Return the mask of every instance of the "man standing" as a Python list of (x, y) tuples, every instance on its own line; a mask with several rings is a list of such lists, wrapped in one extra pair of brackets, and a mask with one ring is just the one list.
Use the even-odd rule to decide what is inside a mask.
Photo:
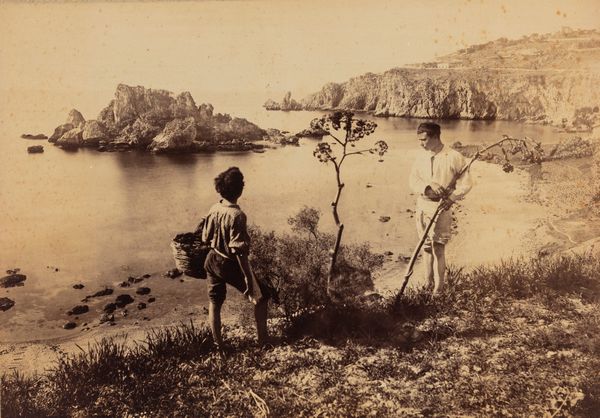
[(458, 152), (443, 144), (440, 137), (441, 131), (439, 124), (426, 122), (419, 125), (417, 132), (421, 147), (412, 168), (409, 181), (410, 189), (418, 195), (416, 209), (417, 230), (419, 238), (423, 237), (426, 228), (438, 206), (442, 202), (444, 209), (439, 215), (436, 222), (430, 230), (424, 246), (427, 284), (427, 288), (436, 295), (444, 289), (446, 268), (445, 251), (445, 246), (450, 239), (452, 219), (450, 208), (452, 204), (461, 199), (472, 187), (470, 175), (467, 170), (456, 182), (454, 188), (450, 188), (453, 179), (457, 173), (461, 171), (466, 164), (465, 158)]

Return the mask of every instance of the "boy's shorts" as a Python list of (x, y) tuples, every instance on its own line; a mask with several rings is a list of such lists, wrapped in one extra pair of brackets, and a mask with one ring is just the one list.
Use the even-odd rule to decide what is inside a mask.
[[(225, 301), (227, 290), (226, 283), (232, 286), (242, 293), (246, 291), (247, 287), (244, 275), (237, 260), (232, 260), (221, 255), (212, 249), (208, 254), (205, 263), (205, 268), (207, 275), (208, 296), (210, 301), (216, 304), (221, 304)], [(263, 295), (270, 295), (269, 290), (262, 281), (258, 281)]]

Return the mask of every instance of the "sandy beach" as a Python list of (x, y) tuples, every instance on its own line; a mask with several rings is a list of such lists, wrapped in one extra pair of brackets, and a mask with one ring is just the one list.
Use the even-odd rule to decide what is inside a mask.
[[(589, 164), (584, 159), (564, 162), (543, 163), (541, 174), (519, 169), (509, 174), (504, 173), (500, 166), (477, 161), (472, 167), (474, 186), (463, 202), (454, 208), (457, 226), (456, 233), (448, 247), (448, 258), (451, 266), (468, 269), (478, 265), (496, 263), (501, 260), (516, 257), (531, 257), (542, 251), (562, 251), (573, 248), (580, 252), (589, 249), (600, 232), (600, 222), (586, 212), (567, 210), (561, 204), (566, 197), (561, 195), (574, 188), (566, 184), (580, 181)], [(183, 276), (174, 279), (164, 278), (164, 272), (153, 272), (136, 286), (149, 286), (157, 297), (150, 312), (136, 309), (136, 304), (129, 305), (127, 317), (118, 317), (115, 325), (97, 323), (106, 299), (90, 300), (90, 311), (98, 313), (87, 326), (81, 326), (61, 336), (32, 339), (27, 318), (22, 318), (19, 327), (11, 331), (11, 342), (0, 344), (0, 369), (25, 373), (42, 372), (52, 366), (59, 355), (76, 352), (106, 336), (130, 342), (140, 341), (150, 329), (175, 325), (192, 320), (196, 324), (203, 324), (207, 314), (206, 305), (196, 297), (205, 291), (205, 282)], [(389, 243), (393, 255), (388, 257), (383, 267), (375, 276), (375, 290), (383, 295), (389, 294), (401, 286), (406, 266), (401, 256), (410, 254), (412, 243), (398, 242)], [(231, 291), (224, 309), (224, 324), (240, 324), (242, 315), (234, 310), (240, 296)], [(418, 262), (409, 286), (422, 286), (422, 268)], [(65, 319), (58, 316), (55, 320), (57, 329)], [(406, 222), (400, 217), (395, 217), (398, 222)], [(565, 172), (574, 173), (570, 178)]]

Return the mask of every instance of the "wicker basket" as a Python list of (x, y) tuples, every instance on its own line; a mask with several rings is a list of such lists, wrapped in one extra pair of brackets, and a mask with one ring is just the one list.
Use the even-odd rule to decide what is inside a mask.
[(172, 240), (171, 245), (176, 266), (180, 270), (185, 274), (192, 277), (206, 279), (206, 272), (204, 268), (204, 263), (208, 252), (210, 248), (202, 243), (198, 235), (192, 232), (179, 234)]

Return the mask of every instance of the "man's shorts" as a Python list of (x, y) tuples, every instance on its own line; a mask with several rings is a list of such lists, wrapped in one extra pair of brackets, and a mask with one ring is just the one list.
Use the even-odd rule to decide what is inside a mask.
[[(436, 222), (429, 231), (427, 239), (424, 244), (424, 250), (430, 252), (431, 250), (432, 242), (446, 245), (451, 237), (452, 214), (450, 209), (440, 212)], [(429, 222), (433, 214), (429, 211), (424, 211), (423, 209), (417, 208), (416, 219), (417, 230), (419, 238), (422, 238)]]
[[(207, 282), (209, 300), (216, 304), (221, 304), (225, 301), (227, 289), (226, 288), (226, 283), (232, 286), (242, 293), (246, 291), (247, 287), (244, 275), (237, 260), (232, 260), (221, 255), (212, 249), (208, 254), (205, 263), (205, 269), (207, 273), (208, 284)], [(259, 280), (259, 285), (264, 296), (269, 294), (269, 289)]]

